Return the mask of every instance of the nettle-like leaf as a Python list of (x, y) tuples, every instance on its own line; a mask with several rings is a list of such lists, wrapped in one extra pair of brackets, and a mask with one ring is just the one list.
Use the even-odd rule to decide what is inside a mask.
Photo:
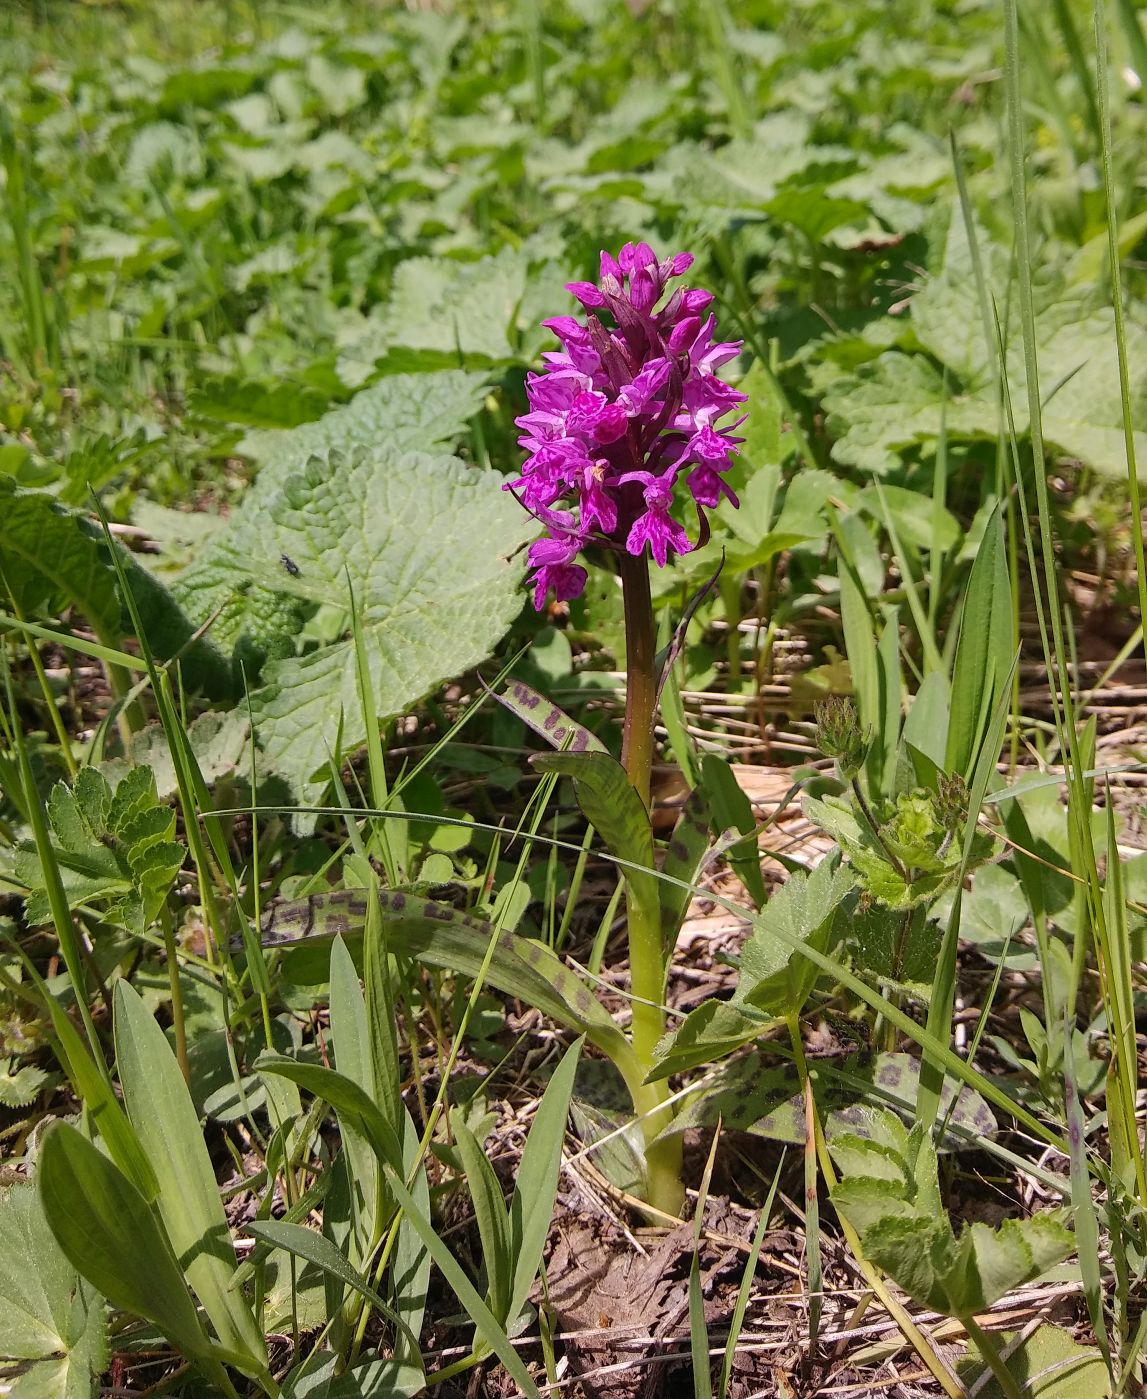
[(33, 1362), (7, 1392), (39, 1399), (89, 1399), (94, 1379), (107, 1365), (107, 1334), (104, 1303), (93, 1288), (82, 1279), (64, 1256), (49, 1228), (38, 1193), (32, 1184), (22, 1184), (0, 1195), (0, 1356), (9, 1361)]
[[(113, 791), (105, 777), (93, 768), (81, 769), (72, 788), (59, 783), (49, 796), (48, 809), (55, 855), (70, 908), (89, 902), (107, 901), (106, 917), (141, 933), (156, 917), (185, 858), (185, 847), (174, 839), (176, 824), (175, 812), (159, 802), (153, 773), (143, 766), (131, 770)], [(32, 924), (48, 923), (51, 918), (42, 863), (34, 845), (22, 846), (16, 861), (16, 874), (29, 889), (26, 915)]]
[[(255, 486), (198, 563), (177, 580), (177, 593), (203, 619), (223, 608), (215, 628), (252, 672), (264, 662), (263, 686), (252, 694), (252, 710), (267, 767), (285, 777), (302, 800), (318, 797), (326, 780), (323, 773), (341, 737), (345, 751), (365, 740), (355, 646), (351, 638), (350, 589), (358, 606), (378, 717), (397, 715), (446, 679), (485, 659), (520, 609), (521, 562), (515, 556), (535, 527), (505, 491), (499, 474), (468, 467), (455, 457), (419, 450), (455, 436), (477, 406), (482, 381), (460, 373), (391, 377), (318, 421), (290, 432), (254, 435), (258, 451), (273, 453)], [(316, 615), (331, 643), (300, 656), (294, 653), (304, 618)]]
[[(962, 829), (952, 832), (938, 820), (930, 794), (921, 789), (899, 794), (895, 799), (874, 802), (872, 808), (878, 824), (878, 836), (850, 796), (805, 797), (803, 805), (808, 818), (837, 841), (865, 890), (885, 907), (905, 910), (939, 896), (959, 874), (962, 858)], [(988, 834), (976, 831), (968, 868), (974, 869), (991, 857), (995, 843)]]
[(959, 1318), (981, 1312), (1015, 1288), (1035, 1278), (1071, 1254), (1074, 1237), (1051, 1212), (1023, 1220), (1008, 1220), (996, 1230), (980, 1223), (967, 1225), (956, 1235), (940, 1200), (935, 1149), (930, 1139), (915, 1132), (910, 1136), (897, 1115), (886, 1110), (868, 1109), (864, 1113), (864, 1135), (850, 1129), (831, 1135), (829, 1147), (842, 1178), (832, 1193), (833, 1204), (858, 1232), (864, 1252), (919, 1304)]
[[(998, 345), (986, 341), (965, 225), (957, 209), (953, 212), (939, 268), (909, 306), (914, 339), (949, 372), (946, 395), (942, 370), (922, 355), (891, 350), (843, 378), (835, 368), (824, 397), (828, 430), (837, 437), (832, 454), (837, 461), (879, 473), (897, 468), (902, 450), (935, 444), (940, 434), (942, 412), (948, 438), (995, 438), (1000, 424), (992, 368), (998, 361)], [(1069, 457), (1078, 457), (1104, 473), (1124, 476), (1126, 467), (1112, 310), (1093, 304), (1053, 272), (1037, 290), (1035, 326), (1043, 404), (1043, 430), (1048, 446)], [(1018, 433), (1027, 431), (1026, 372), (1018, 297), (1008, 295), (1009, 255), (981, 233), (978, 239), (991, 294), (1001, 315), (1008, 384)], [(1130, 319), (1125, 328), (1131, 383), (1132, 419), (1140, 429), (1147, 427), (1147, 328)], [(1147, 460), (1147, 430), (1135, 433), (1138, 460)]]
[[(393, 451), (434, 448), (452, 443), (482, 404), (486, 382), (480, 374), (453, 370), (430, 374), (403, 374), (391, 376), (355, 395), (351, 401), (317, 420), (289, 430), (254, 431), (246, 436), (236, 450), (271, 468), (275, 478), (333, 447), (348, 452), (356, 446), (370, 448), (381, 445)], [(262, 476), (250, 495), (255, 496), (263, 486)]]
[(24, 1107), (32, 1103), (44, 1088), (55, 1081), (54, 1075), (33, 1065), (25, 1065), (16, 1069), (14, 1059), (0, 1060), (0, 1106), (12, 1109)]
[(772, 896), (754, 922), (754, 931), (742, 950), (740, 978), (732, 1002), (777, 1016), (799, 1013), (820, 972), (813, 963), (776, 935), (778, 930), (823, 952), (827, 946), (838, 910), (855, 885), (854, 874), (834, 857), (825, 858), (808, 876), (795, 871), (781, 890)]

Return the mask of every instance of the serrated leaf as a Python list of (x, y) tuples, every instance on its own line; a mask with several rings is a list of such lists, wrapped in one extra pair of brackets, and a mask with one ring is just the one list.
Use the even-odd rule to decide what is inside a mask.
[(795, 871), (783, 888), (773, 895), (754, 919), (754, 931), (742, 950), (740, 976), (733, 1001), (776, 1016), (798, 1012), (820, 973), (816, 966), (775, 935), (774, 929), (779, 927), (790, 937), (815, 944), (823, 951), (837, 910), (854, 885), (852, 872), (831, 858), (821, 862), (809, 876)]
[(530, 262), (519, 252), (507, 247), (494, 256), (467, 263), (445, 258), (414, 258), (402, 262), (395, 273), (391, 296), (384, 323), (388, 344), (423, 350), (432, 350), (493, 362), (518, 358), (518, 310), (526, 291)]
[(77, 1274), (52, 1235), (34, 1184), (28, 1183), (0, 1194), (0, 1357), (34, 1363), (22, 1376), (11, 1393), (43, 1395), (45, 1399), (90, 1399), (94, 1379), (107, 1364), (107, 1334), (104, 1303), (94, 1289)]
[[(346, 455), (329, 449), (296, 471), (291, 448), (268, 469), (227, 526), (214, 539), (203, 564), (182, 574), (176, 586), (188, 603), (208, 614), (241, 586), (245, 596), (222, 620), (238, 645), (293, 649), (301, 615), (324, 607), (337, 640), (301, 657), (285, 654), (269, 663), (250, 703), (266, 766), (285, 777), (304, 801), (322, 793), (334, 735), (342, 728), (344, 752), (365, 740), (354, 645), (349, 639), (348, 580), (361, 611), (363, 639), (379, 718), (401, 713), (438, 683), (484, 660), (521, 608), (522, 563), (514, 554), (536, 527), (503, 490), (500, 475), (467, 467), (454, 458), (405, 450), (399, 423), (383, 422), (375, 446)], [(283, 554), (294, 564), (290, 574), (281, 563)], [(317, 431), (343, 409), (313, 425)]]
[(939, 1198), (936, 1154), (930, 1138), (919, 1139), (919, 1126), (910, 1138), (897, 1117), (886, 1110), (863, 1110), (864, 1136), (850, 1129), (830, 1137), (829, 1147), (844, 1177), (832, 1192), (833, 1202), (859, 1233), (865, 1253), (919, 1304), (960, 1318), (982, 1312), (1013, 1289), (1037, 1277), (1072, 1252), (1073, 1237), (1058, 1219), (1047, 1213), (1024, 1219), (1008, 1219), (997, 1230), (980, 1223), (966, 1225), (957, 1237)]
[[(81, 768), (71, 789), (61, 782), (52, 791), (48, 804), (55, 853), (69, 906), (107, 899), (106, 917), (141, 933), (158, 915), (187, 852), (175, 839), (175, 812), (159, 803), (151, 770), (143, 766), (130, 770), (113, 793), (106, 779), (95, 768)], [(32, 923), (47, 923), (51, 916), (40, 855), (30, 844), (18, 852), (15, 869), (29, 891), (26, 901), (27, 916)]]
[[(1035, 327), (1046, 443), (1067, 456), (1081, 458), (1104, 473), (1122, 476), (1126, 471), (1112, 310), (1095, 307), (1051, 270), (1039, 290)], [(880, 473), (896, 468), (903, 449), (933, 445), (940, 436), (943, 374), (926, 355), (891, 352), (843, 377), (835, 372), (824, 399), (835, 460)], [(950, 222), (942, 265), (910, 303), (911, 328), (922, 347), (950, 372), (943, 421), (948, 438), (995, 438), (1000, 425), (991, 366), (997, 361), (997, 344), (986, 344), (964, 221), (956, 212)], [(994, 302), (1007, 322), (1002, 328), (1007, 351), (1006, 369), (1019, 434), (1026, 433), (1026, 371), (1018, 298), (1009, 294), (1010, 262), (1008, 253), (981, 236), (980, 250)], [(1125, 327), (1131, 372), (1131, 401), (1138, 461), (1147, 461), (1147, 380), (1147, 331), (1133, 319)]]
[(452, 443), (481, 405), (486, 383), (482, 376), (457, 370), (429, 374), (394, 375), (357, 394), (349, 403), (330, 412), (318, 420), (287, 431), (264, 431), (249, 433), (236, 448), (242, 454), (272, 465), (277, 474), (302, 466), (313, 456), (321, 456), (333, 448), (349, 453), (354, 447), (372, 448), (382, 444), (392, 453), (413, 449), (424, 450)]
[(0, 1105), (14, 1109), (29, 1105), (52, 1079), (52, 1075), (33, 1065), (26, 1065), (12, 1072), (10, 1065), (6, 1068), (0, 1070)]

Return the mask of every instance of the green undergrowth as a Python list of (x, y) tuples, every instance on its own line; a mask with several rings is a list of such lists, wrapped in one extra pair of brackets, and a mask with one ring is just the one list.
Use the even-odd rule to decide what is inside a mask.
[[(1136, 1024), (1143, 1014), (1147, 861), (1126, 776), (1141, 766), (1140, 736), (1104, 716), (1105, 681), (1140, 663), (1144, 588), (1137, 461), (1147, 460), (1143, 17), (1134, 6), (657, 0), (413, 7), (25, 2), (0, 13), (0, 1136), (0, 1383), (17, 1399), (165, 1386), (174, 1393), (365, 1396), (461, 1393), (482, 1365), (525, 1394), (543, 1393), (564, 1364), (552, 1231), (582, 1153), (636, 1227), (693, 1220), (680, 1370), (699, 1396), (734, 1395), (737, 1341), (766, 1269), (765, 1230), (782, 1222), (802, 1238), (800, 1379), (812, 1391), (844, 1364), (872, 1377), (884, 1355), (823, 1338), (862, 1321), (837, 1304), (842, 1245), (939, 1394), (1130, 1395), (1142, 1384), (1147, 1191)], [(525, 376), (551, 342), (542, 320), (571, 310), (562, 283), (596, 272), (597, 251), (635, 239), (693, 251), (724, 331), (746, 342), (727, 375), (749, 398), (732, 509), (716, 512), (707, 542), (657, 575), (660, 798), (648, 812), (618, 760), (623, 601), (610, 558), (592, 555), (585, 597), (536, 615), (523, 604), (524, 551), (537, 528), (510, 494)], [(705, 1206), (720, 1190), (760, 1221), (728, 1295), (706, 1283)], [(767, 729), (790, 791), (768, 817), (743, 791), (729, 753), (757, 754)], [(998, 1331), (991, 1309), (1062, 1287), (1057, 1324)], [(660, 983), (631, 985), (612, 936), (619, 908), (639, 931)], [(699, 893), (725, 918), (719, 946), (677, 939)], [(800, 811), (823, 840), (762, 859), (778, 820)], [(967, 1345), (955, 1363), (927, 1313), (954, 1319)], [(720, 1167), (747, 1152), (761, 1181), (748, 1188)], [(959, 1213), (990, 1180), (1002, 1213)], [(685, 964), (717, 993), (689, 1001)]]

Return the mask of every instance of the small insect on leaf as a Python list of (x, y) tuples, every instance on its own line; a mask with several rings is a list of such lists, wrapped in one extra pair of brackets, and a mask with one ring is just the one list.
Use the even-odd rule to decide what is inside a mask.
[(298, 566), (291, 557), (284, 552), (280, 556), (280, 560), (282, 565), (289, 575), (293, 577), (300, 577), (301, 571)]

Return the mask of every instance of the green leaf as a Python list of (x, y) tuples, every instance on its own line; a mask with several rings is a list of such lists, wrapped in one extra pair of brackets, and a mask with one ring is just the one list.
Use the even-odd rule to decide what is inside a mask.
[[(1012, 1350), (1015, 1333), (994, 1330), (993, 1339), (997, 1345), (1009, 1348), (1006, 1366), (1025, 1398), (1036, 1399), (1109, 1399), (1112, 1392), (1110, 1377), (1102, 1356), (1096, 1347), (1078, 1344), (1069, 1332), (1055, 1325), (1044, 1324)], [(967, 1353), (957, 1364), (957, 1371), (968, 1384), (974, 1382), (982, 1372), (984, 1361), (971, 1344)], [(998, 1383), (993, 1379), (978, 1392), (985, 1399), (1004, 1399)]]
[[(69, 906), (107, 899), (106, 917), (140, 934), (156, 919), (187, 852), (175, 839), (176, 819), (173, 811), (159, 803), (151, 770), (143, 766), (129, 770), (113, 793), (106, 779), (94, 768), (82, 768), (72, 789), (61, 783), (54, 788), (47, 803), (55, 853)], [(42, 861), (35, 847), (28, 845), (17, 854), (17, 875), (28, 888), (26, 914), (32, 923), (47, 923), (51, 916)]]
[(36, 1179), (45, 1216), (62, 1251), (75, 1268), (117, 1308), (153, 1322), (171, 1342), (192, 1359), (202, 1361), (210, 1355), (210, 1344), (169, 1242), (152, 1209), (125, 1176), (72, 1126), (57, 1122), (44, 1137)]
[(510, 1376), (530, 1399), (540, 1399), (538, 1390), (508, 1337), (456, 1260), (451, 1249), (436, 1233), (431, 1223), (395, 1173), (388, 1170), (388, 1179), (391, 1190), (448, 1283), (475, 1324), (477, 1335), (502, 1362)]
[(51, 995), (45, 995), (45, 1001), (51, 1020), (57, 1051), (69, 1080), (83, 1103), (91, 1124), (99, 1133), (113, 1159), (145, 1201), (154, 1201), (159, 1191), (158, 1180), (149, 1159), (111, 1086), (102, 1064), (98, 1064), (71, 1020)]
[(108, 1363), (107, 1333), (104, 1303), (88, 1283), (82, 1280), (61, 1250), (50, 1229), (36, 1187), (29, 1182), (0, 1194), (0, 1354), (7, 1360), (35, 1362), (12, 1389), (14, 1395), (34, 1393), (48, 1399), (89, 1399), (94, 1381)]
[(510, 1255), (513, 1271), (506, 1318), (512, 1323), (520, 1314), (538, 1272), (550, 1226), (560, 1173), (561, 1157), (571, 1096), (582, 1045), (580, 1040), (568, 1048), (550, 1079), (536, 1111), (521, 1158), (514, 1190), (509, 1207)]
[(481, 406), (486, 384), (481, 375), (454, 370), (439, 373), (394, 375), (359, 393), (347, 404), (328, 413), (315, 422), (284, 431), (263, 431), (247, 434), (236, 450), (270, 466), (277, 475), (302, 467), (313, 456), (323, 457), (332, 447), (348, 453), (355, 447), (374, 448), (383, 443), (387, 452), (397, 454), (412, 449), (426, 450), (451, 443)]
[(255, 1067), (259, 1072), (276, 1074), (285, 1078), (330, 1103), (339, 1117), (365, 1136), (376, 1153), (380, 1165), (400, 1165), (402, 1161), (401, 1151), (393, 1132), (373, 1100), (357, 1083), (337, 1072), (322, 1066), (264, 1052), (256, 1061)]
[(986, 713), (990, 713), (1011, 666), (1015, 644), (1002, 518), (998, 505), (987, 527), (970, 573), (965, 594), (952, 681), (950, 716), (945, 770), (970, 778)]
[[(69, 608), (77, 609), (105, 645), (116, 646), (128, 628), (117, 586), (117, 577), (109, 547), (99, 527), (78, 511), (68, 509), (46, 493), (18, 489), (10, 475), (0, 474), (0, 558), (4, 559), (0, 595), (11, 598), (24, 617), (55, 616)], [(141, 567), (133, 555), (116, 543), (115, 547), (142, 616), (152, 648), (160, 659), (167, 659), (182, 650), (187, 677), (211, 692), (228, 690), (230, 680), (221, 656), (208, 640), (192, 641), (193, 627), (163, 584)]]
[(460, 356), (471, 361), (495, 363), (519, 358), (519, 310), (527, 289), (529, 259), (520, 252), (506, 246), (496, 255), (467, 263), (445, 258), (414, 258), (405, 260), (396, 270), (390, 302), (384, 320), (384, 337), (389, 344), (417, 349), (441, 351), (457, 364)]
[(509, 1310), (512, 1261), (509, 1218), (498, 1179), (480, 1144), (460, 1116), (451, 1123), (478, 1227), (482, 1261), (486, 1271), (487, 1296), (491, 1312), (501, 1327), (506, 1327), (512, 1319)]
[[(421, 1365), (421, 1354), (417, 1344), (421, 1334), (427, 1301), (432, 1260), (413, 1225), (404, 1213), (399, 1220), (396, 1240), (391, 1259), (390, 1276), (395, 1309), (405, 1324), (406, 1332), (400, 1333), (398, 1345), (400, 1355), (411, 1364)], [(415, 1162), (421, 1160), (420, 1135), (408, 1111), (403, 1108), (403, 1125), (404, 1179), (410, 1181)], [(411, 1186), (411, 1193), (421, 1214), (427, 1218), (430, 1213), (429, 1185), (424, 1164), (419, 1164)], [(413, 1351), (408, 1351), (407, 1331), (415, 1343)]]
[[(357, 971), (341, 936), (336, 936), (330, 949), (330, 1016), (336, 1069), (340, 1074), (360, 1087), (375, 1102), (376, 1088), (371, 1059), (367, 1010)], [(349, 1236), (337, 1240), (355, 1263), (365, 1266), (374, 1237), (380, 1164), (369, 1139), (348, 1116), (341, 1120), (343, 1149), (345, 1153), (350, 1202)]]
[(305, 1260), (361, 1295), (384, 1316), (398, 1322), (398, 1316), (389, 1305), (348, 1261), (331, 1241), (316, 1231), (301, 1225), (280, 1220), (251, 1221), (244, 1226), (245, 1231), (261, 1242), (283, 1250)]
[(531, 687), (519, 681), (510, 681), (505, 690), (496, 696), (499, 702), (537, 734), (557, 749), (577, 753), (587, 751), (607, 752), (605, 746), (596, 735), (572, 719), (561, 709)]
[(681, 884), (662, 882), (660, 890), (663, 943), (667, 956), (674, 946), (692, 896), (690, 888), (684, 886), (696, 884), (710, 848), (711, 814), (705, 792), (700, 788), (695, 788), (686, 799), (666, 850), (662, 873)]
[(659, 895), (656, 877), (651, 872), (653, 865), (652, 831), (649, 816), (620, 763), (606, 753), (586, 752), (577, 754), (563, 753), (531, 755), (531, 764), (544, 771), (553, 771), (572, 778), (578, 802), (586, 818), (600, 834), (611, 854), (627, 863), (621, 869), (634, 898), (646, 909), (659, 910)]
[[(991, 367), (997, 360), (997, 344), (986, 342), (967, 230), (957, 209), (950, 220), (942, 267), (910, 302), (911, 331), (926, 355), (890, 351), (842, 376), (835, 364), (826, 364), (824, 401), (834, 460), (881, 474), (899, 466), (902, 452), (919, 447), (931, 448), (940, 438), (942, 421), (949, 439), (996, 439), (1000, 423)], [(1086, 292), (1066, 286), (1060, 271), (1050, 265), (1044, 272), (1034, 324), (1043, 402), (1043, 432), (1046, 443), (1070, 458), (1081, 458), (1105, 474), (1126, 475), (1113, 313), (1108, 307), (1097, 308)], [(1027, 433), (1026, 368), (1019, 299), (1008, 291), (1013, 274), (1009, 252), (980, 237), (980, 250), (987, 273), (988, 291), (1006, 319), (1002, 332), (1007, 351), (1006, 373), (1015, 407), (1017, 433)], [(1147, 329), (1130, 320), (1125, 328), (1130, 364), (1147, 360)], [(1132, 415), (1139, 429), (1147, 418), (1147, 395), (1141, 382), (1133, 385)], [(1147, 433), (1135, 432), (1137, 460), (1147, 462)], [(948, 369), (949, 392), (945, 400), (943, 367)]]
[(713, 1063), (766, 1031), (774, 1019), (749, 1006), (736, 1006), (726, 1001), (710, 1000), (693, 1009), (677, 1027), (663, 1036), (655, 1048), (655, 1064), (649, 1075), (649, 1081), (655, 1081), (696, 1067)]
[(244, 1295), (229, 1288), (237, 1262), (210, 1157), (189, 1092), (168, 1040), (133, 988), (122, 978), (115, 986), (115, 1034), (116, 1060), (128, 1115), (160, 1184), (157, 1207), (169, 1240), (184, 1269), (185, 1277), (200, 1299), (225, 1350), (247, 1357), (254, 1372), (266, 1370), (267, 1360), (263, 1338)]
[[(202, 562), (182, 575), (175, 586), (201, 619), (223, 607), (215, 632), (259, 664), (269, 654), (263, 685), (250, 699), (266, 766), (287, 778), (300, 798), (316, 798), (325, 786), (332, 736), (341, 728), (345, 752), (365, 741), (356, 653), (350, 633), (348, 579), (361, 614), (363, 641), (378, 718), (401, 713), (440, 682), (484, 660), (521, 608), (519, 547), (537, 528), (504, 490), (500, 474), (468, 467), (453, 457), (410, 450), (397, 423), (384, 417), (370, 448), (326, 449), (300, 466), (290, 446), (268, 466), (224, 529), (214, 536)], [(292, 653), (303, 616), (322, 608), (332, 642), (296, 658)], [(346, 410), (338, 410), (313, 426), (315, 431)], [(290, 558), (294, 572), (284, 569), (282, 556)]]
[[(852, 872), (831, 857), (822, 861), (810, 875), (795, 871), (784, 886), (768, 900), (762, 912), (753, 919), (755, 929), (742, 950), (740, 976), (732, 1003), (779, 1016), (798, 1013), (820, 973), (816, 965), (793, 950), (792, 939), (825, 949), (832, 923), (843, 900), (855, 886)], [(777, 930), (783, 930), (784, 939), (777, 936)]]
[(727, 858), (758, 909), (764, 906), (767, 897), (761, 867), (761, 860), (755, 834), (756, 822), (750, 801), (739, 785), (731, 767), (726, 760), (713, 753), (706, 753), (702, 759), (702, 784), (717, 833), (732, 828), (739, 831), (746, 837), (729, 848)]
[(843, 1177), (832, 1193), (833, 1203), (859, 1232), (865, 1253), (918, 1303), (960, 1318), (981, 1312), (1015, 1288), (1041, 1275), (1071, 1252), (1074, 1238), (1050, 1213), (1006, 1221), (996, 1230), (979, 1223), (966, 1226), (957, 1237), (940, 1202), (935, 1150), (929, 1137), (921, 1138), (919, 1126), (910, 1137), (894, 1113), (875, 1109), (863, 1111), (865, 1135), (849, 1130), (833, 1134), (828, 1145)]

